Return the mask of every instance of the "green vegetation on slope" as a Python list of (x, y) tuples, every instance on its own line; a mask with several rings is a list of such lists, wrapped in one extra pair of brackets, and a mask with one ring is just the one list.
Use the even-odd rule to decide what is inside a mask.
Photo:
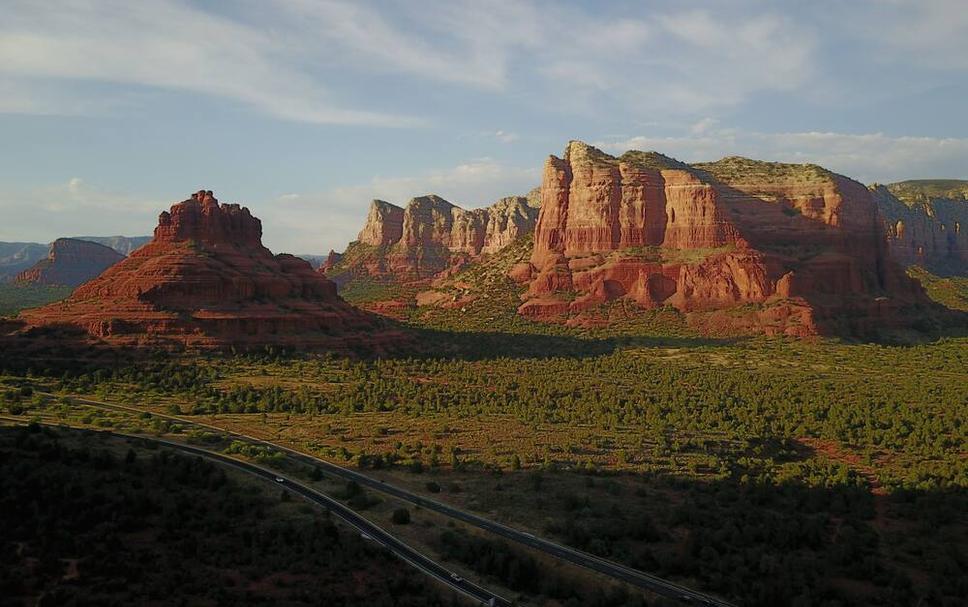
[(456, 604), (441, 598), (437, 589), (395, 557), (364, 542), (353, 533), (341, 532), (326, 514), (251, 481), (203, 459), (74, 431), (0, 428), (0, 543), (5, 567), (0, 568), (0, 593), (5, 600), (40, 605), (76, 604), (81, 605), (178, 604), (207, 605), (318, 605), (324, 596), (328, 605), (412, 606)]
[(929, 297), (935, 301), (951, 309), (957, 310), (968, 311), (968, 277), (958, 276), (940, 277), (919, 266), (913, 266), (907, 269), (908, 275), (917, 280), (923, 285)]
[(920, 202), (926, 202), (932, 199), (968, 199), (968, 180), (925, 180), (910, 180), (885, 185), (888, 190), (899, 199), (909, 205)]
[(13, 283), (0, 283), (0, 316), (14, 316), (21, 310), (40, 306), (66, 298), (72, 291), (71, 287)]
[(717, 179), (727, 184), (755, 184), (759, 182), (805, 183), (830, 182), (836, 174), (824, 168), (813, 164), (797, 164), (762, 161), (736, 156), (729, 156), (714, 162), (696, 163), (692, 165), (695, 169), (708, 173)]
[(654, 151), (645, 151), (631, 150), (622, 154), (617, 160), (643, 169), (660, 170), (676, 169), (683, 170), (691, 170), (690, 166), (675, 159)]

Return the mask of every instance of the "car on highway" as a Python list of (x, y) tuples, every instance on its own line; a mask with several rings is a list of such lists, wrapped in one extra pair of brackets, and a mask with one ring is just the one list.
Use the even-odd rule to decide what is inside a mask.
[(285, 479), (281, 477), (275, 477), (275, 481), (279, 483), (284, 483), (285, 481)]
[(456, 573), (451, 573), (450, 577), (453, 581), (457, 583), (461, 583), (464, 581), (463, 578)]

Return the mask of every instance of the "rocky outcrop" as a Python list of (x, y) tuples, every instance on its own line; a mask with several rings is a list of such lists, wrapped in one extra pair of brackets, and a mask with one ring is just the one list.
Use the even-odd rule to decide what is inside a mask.
[[(887, 185), (873, 185), (870, 189), (881, 213), (890, 251), (895, 259), (906, 266), (918, 265), (938, 275), (968, 276), (968, 183), (949, 180), (944, 182), (930, 181), (910, 181)], [(943, 189), (932, 186), (942, 182), (950, 187)]]
[(318, 267), (318, 271), (324, 274), (329, 270), (336, 266), (342, 258), (343, 255), (331, 249), (326, 257)]
[[(880, 326), (902, 320), (891, 312), (909, 305), (928, 305), (919, 287), (889, 257), (873, 197), (863, 185), (815, 166), (760, 162), (734, 157), (711, 163), (687, 165), (656, 153), (629, 152), (617, 159), (579, 141), (570, 142), (562, 158), (550, 157), (544, 167), (541, 204), (529, 268), (514, 267), (514, 280), (529, 284), (519, 313), (537, 319), (582, 322), (582, 318), (614, 300), (629, 300), (646, 309), (668, 305), (687, 313), (707, 313), (748, 304), (763, 311), (769, 331), (799, 335), (823, 332), (843, 318), (852, 318), (850, 330), (864, 331), (875, 321)], [(776, 318), (787, 318), (790, 324), (776, 324)], [(776, 305), (788, 310), (777, 315)]]
[(274, 255), (261, 244), (261, 222), (238, 204), (220, 204), (210, 191), (201, 191), (160, 215), (153, 240), (95, 279), (79, 287), (67, 300), (22, 313), (22, 319), (32, 327), (67, 325), (81, 328), (95, 338), (122, 345), (211, 347), (276, 345), (317, 348), (344, 348), (357, 345), (381, 348), (401, 337), (387, 330), (382, 320), (350, 306), (336, 294), (336, 285), (311, 268), (308, 262), (290, 255)]
[(365, 224), (358, 237), (358, 241), (364, 244), (372, 246), (383, 246), (395, 244), (401, 239), (403, 233), (404, 209), (385, 201), (379, 200), (372, 200)]
[(510, 197), (501, 199), (489, 207), (470, 210), (463, 209), (436, 195), (427, 195), (413, 199), (403, 208), (376, 199), (371, 204), (366, 223), (357, 240), (348, 247), (341, 261), (326, 272), (339, 282), (346, 281), (348, 273), (408, 280), (430, 278), (479, 256), (498, 252), (515, 240), (533, 230), (537, 216), (536, 199), (526, 197)]
[(451, 253), (468, 253), (467, 249), (473, 247), (476, 234), (481, 231), (481, 226), (462, 209), (435, 195), (413, 198), (404, 209), (401, 238), (391, 246), (388, 256), (390, 270), (397, 275), (420, 277), (430, 276), (444, 270), (452, 264)]
[(61, 237), (51, 244), (47, 257), (16, 276), (16, 282), (43, 285), (55, 285), (75, 287), (96, 277), (108, 268), (126, 257), (111, 248), (92, 242)]
[(489, 207), (475, 211), (483, 216), (482, 221), (485, 227), (485, 232), (479, 253), (489, 254), (495, 253), (505, 248), (518, 239), (532, 232), (536, 223), (540, 200), (532, 197), (523, 197), (515, 196), (501, 199)]
[(670, 158), (658, 154), (629, 153), (618, 160), (582, 142), (570, 142), (563, 158), (551, 157), (546, 164), (543, 177), (541, 211), (536, 230), (533, 263), (540, 267), (562, 255), (569, 257), (644, 246), (662, 246), (670, 248), (716, 248), (735, 241), (736, 237), (717, 205), (715, 191), (709, 183), (699, 178), (694, 170)]

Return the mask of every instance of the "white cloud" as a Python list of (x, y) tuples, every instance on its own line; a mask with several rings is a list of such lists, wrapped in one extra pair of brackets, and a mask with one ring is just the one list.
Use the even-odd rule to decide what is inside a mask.
[(934, 70), (968, 70), (968, 13), (964, 0), (865, 0), (861, 2), (839, 3), (828, 6), (828, 17), (833, 25), (843, 28), (849, 28), (851, 36), (864, 42), (866, 52), (874, 59), (895, 69), (899, 65), (916, 65)]
[(519, 136), (517, 133), (504, 131), (502, 130), (498, 130), (493, 134), (495, 138), (504, 143), (512, 143), (518, 140)]
[(678, 137), (660, 137), (638, 136), (615, 140), (602, 141), (595, 144), (610, 152), (619, 153), (631, 149), (656, 150), (688, 162), (715, 160), (728, 155), (739, 155), (766, 160), (817, 164), (863, 182), (888, 182), (916, 178), (964, 177), (964, 167), (968, 165), (968, 139), (900, 136), (896, 137), (881, 133), (853, 134), (830, 132), (802, 132), (768, 133), (730, 129), (719, 129)]
[[(735, 106), (762, 92), (794, 92), (831, 103), (864, 92), (863, 85), (837, 77), (825, 62), (862, 57), (876, 65), (919, 66), (932, 70), (968, 70), (968, 16), (963, 0), (877, 1), (869, 0), (793, 10), (753, 0), (721, 3), (650, 3), (590, 9), (571, 4), (538, 0), (424, 0), (418, 3), (387, 3), (370, 0), (270, 0), (222, 6), (180, 0), (102, 1), (64, 0), (53, 10), (33, 0), (7, 0), (0, 33), (0, 111), (34, 113), (85, 113), (97, 110), (97, 103), (49, 88), (52, 79), (67, 84), (86, 81), (148, 86), (233, 99), (276, 117), (307, 122), (407, 126), (422, 123), (421, 117), (357, 108), (335, 96), (350, 72), (349, 89), (360, 98), (382, 100), (364, 87), (384, 86), (379, 77), (396, 74), (408, 88), (413, 78), (496, 93), (511, 92), (549, 110), (599, 112), (603, 100), (629, 111), (631, 121), (653, 113), (689, 115)], [(99, 101), (116, 101), (103, 93)]]
[(171, 202), (143, 198), (90, 185), (81, 178), (73, 177), (61, 183), (27, 190), (0, 190), (0, 216), (5, 217), (0, 227), (0, 240), (49, 242), (59, 237), (82, 235), (124, 235), (133, 236), (150, 234), (159, 213), (169, 207)]
[(175, 0), (145, 0), (141, 2), (67, 0), (52, 11), (31, 0), (11, 0), (0, 25), (0, 89), (18, 89), (18, 96), (0, 104), (0, 110), (37, 113), (90, 111), (96, 104), (79, 104), (68, 94), (55, 99), (44, 83), (89, 81), (163, 88), (232, 99), (279, 118), (310, 122), (407, 126), (421, 123), (420, 118), (352, 108), (334, 98), (331, 81), (336, 73), (395, 74), (497, 92), (515, 87), (535, 101), (555, 98), (553, 107), (593, 109), (597, 99), (608, 98), (639, 113), (657, 110), (694, 111), (736, 103), (759, 90), (787, 90), (800, 84), (812, 74), (813, 33), (787, 19), (767, 13), (751, 15), (729, 11), (661, 11), (644, 6), (633, 16), (611, 16), (533, 0), (480, 2), (445, 0), (393, 5), (342, 0), (273, 0), (236, 6), (232, 17)]
[(535, 11), (526, 3), (495, 1), (482, 6), (478, 3), (429, 0), (416, 4), (400, 6), (401, 11), (396, 14), (386, 6), (375, 3), (326, 0), (275, 0), (271, 3), (274, 15), (280, 17), (296, 32), (303, 51), (311, 54), (313, 61), (325, 61), (326, 54), (338, 50), (339, 61), (367, 71), (399, 72), (429, 79), (487, 89), (502, 89), (507, 85), (509, 56), (517, 49), (530, 45), (537, 23)]
[[(6, 111), (28, 108), (35, 88), (38, 106), (51, 106), (51, 98), (38, 80), (86, 81), (140, 85), (205, 94), (236, 100), (279, 118), (309, 122), (403, 126), (419, 123), (414, 118), (346, 108), (333, 101), (324, 84), (296, 66), (283, 41), (271, 32), (195, 9), (174, 0), (131, 2), (109, 0), (93, 3), (77, 1), (60, 3), (55, 11), (31, 1), (14, 1), (4, 7), (4, 18), (0, 25), (0, 90), (10, 88), (19, 91), (19, 101), (0, 105)], [(60, 104), (66, 114), (78, 110), (67, 95), (58, 105), (41, 110), (41, 114), (56, 112)]]
[(719, 121), (710, 117), (706, 117), (693, 124), (690, 128), (691, 133), (695, 135), (700, 135), (707, 132), (717, 125)]
[(375, 177), (368, 183), (356, 186), (342, 187), (315, 193), (287, 194), (267, 203), (251, 207), (254, 213), (262, 218), (268, 246), (273, 249), (299, 253), (322, 253), (331, 249), (342, 250), (348, 242), (355, 239), (365, 220), (370, 200), (377, 198), (403, 206), (411, 198), (429, 193), (437, 194), (464, 208), (474, 208), (487, 205), (504, 196), (525, 194), (541, 182), (540, 168), (524, 168), (509, 166), (489, 158), (483, 158), (465, 162), (450, 168), (413, 176)]

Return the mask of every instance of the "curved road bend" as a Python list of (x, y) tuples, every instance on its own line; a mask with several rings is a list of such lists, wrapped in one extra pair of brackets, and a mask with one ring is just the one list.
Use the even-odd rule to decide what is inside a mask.
[[(396, 486), (367, 476), (358, 472), (263, 439), (185, 418), (148, 411), (151, 415), (183, 424), (193, 425), (262, 444), (284, 452), (295, 460), (318, 467), (335, 476), (354, 481), (363, 486), (414, 504), (475, 526), (566, 561), (606, 575), (684, 604), (708, 607), (736, 607), (733, 603), (587, 553), (549, 541), (411, 492)], [(142, 414), (147, 410), (82, 398), (71, 397), (74, 401), (87, 405), (126, 412)], [(57, 397), (52, 393), (39, 392), (44, 395)]]
[[(455, 579), (451, 571), (400, 540), (338, 501), (277, 472), (215, 452), (193, 446), (151, 437), (100, 430), (95, 432), (123, 438), (131, 438), (154, 442), (162, 446), (205, 458), (272, 482), (316, 505), (327, 509), (366, 536), (384, 547), (401, 559), (459, 592), (483, 604), (506, 607), (512, 604), (502, 597), (462, 578)], [(63, 426), (53, 424), (41, 424), (56, 428)]]

